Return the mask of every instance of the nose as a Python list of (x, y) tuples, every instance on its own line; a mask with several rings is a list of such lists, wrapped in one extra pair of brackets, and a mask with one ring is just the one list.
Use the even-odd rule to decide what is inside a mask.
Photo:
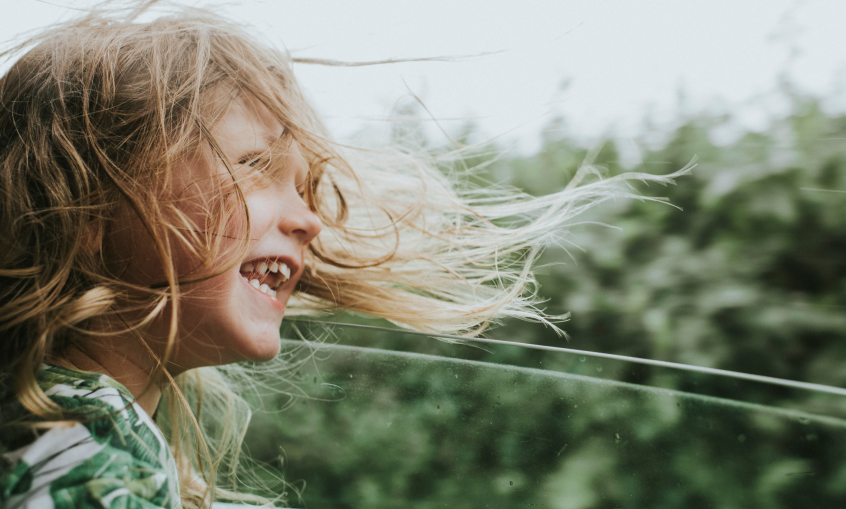
[(279, 229), (286, 235), (296, 238), (305, 245), (309, 243), (319, 234), (322, 229), (322, 223), (318, 217), (305, 202), (299, 194), (295, 194), (286, 213), (281, 218), (278, 225)]
[(305, 175), (308, 171), (308, 166), (302, 154), (298, 143), (294, 140), (291, 145), (287, 165), (287, 174), (288, 178), (285, 195), (288, 203), (287, 210), (282, 215), (278, 224), (279, 228), (284, 234), (298, 239), (305, 245), (311, 242), (322, 230), (322, 222), (303, 199), (297, 189), (295, 175)]

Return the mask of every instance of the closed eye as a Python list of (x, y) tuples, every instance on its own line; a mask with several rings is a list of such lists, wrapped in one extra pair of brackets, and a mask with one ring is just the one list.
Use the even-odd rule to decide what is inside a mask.
[(259, 163), (260, 163), (262, 159), (259, 155), (251, 154), (244, 157), (238, 161), (238, 165), (247, 165), (251, 167), (255, 167)]

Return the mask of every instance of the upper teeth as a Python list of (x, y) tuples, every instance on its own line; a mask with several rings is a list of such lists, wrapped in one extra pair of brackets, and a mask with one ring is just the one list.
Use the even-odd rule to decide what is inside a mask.
[[(275, 260), (266, 260), (256, 263), (252, 262), (243, 264), (240, 272), (249, 274), (246, 276), (242, 276), (251, 286), (276, 299), (276, 290), (272, 288), (261, 280), (268, 272), (280, 275), (278, 279), (278, 286), (290, 279), (291, 272), (289, 267), (283, 262)], [(258, 278), (251, 277), (254, 273)]]
[(275, 261), (270, 265), (268, 270), (272, 273), (279, 273), (283, 275), (287, 281), (290, 277), (290, 268), (284, 263)]
[(242, 266), (241, 271), (244, 272), (254, 272), (259, 275), (262, 276), (268, 273), (281, 273), (286, 279), (290, 279), (290, 268), (283, 262), (274, 261), (270, 262), (266, 261), (258, 262), (258, 267), (252, 263), (247, 263)]

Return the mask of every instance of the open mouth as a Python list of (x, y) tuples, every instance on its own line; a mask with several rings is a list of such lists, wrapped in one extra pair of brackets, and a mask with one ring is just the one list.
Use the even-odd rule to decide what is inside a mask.
[(254, 260), (243, 264), (240, 268), (240, 273), (246, 282), (258, 290), (275, 299), (276, 297), (278, 288), (290, 279), (291, 271), (286, 263), (274, 258), (267, 258), (263, 260)]

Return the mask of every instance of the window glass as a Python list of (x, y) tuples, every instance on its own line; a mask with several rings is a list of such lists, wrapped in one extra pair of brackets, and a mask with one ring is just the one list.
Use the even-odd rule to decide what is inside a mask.
[[(416, 335), (291, 322), (283, 330), (287, 351), (298, 351), (297, 384), (264, 395), (264, 411), (254, 416), (247, 442), (253, 455), (285, 471), (287, 481), (305, 480), (304, 498), (310, 507), (548, 507), (552, 508), (695, 507), (841, 507), (846, 497), (846, 422), (843, 418), (843, 396), (716, 375), (561, 352), (540, 352), (536, 367), (508, 363), (513, 347), (450, 345)], [(324, 338), (324, 342), (304, 343), (300, 338)]]

